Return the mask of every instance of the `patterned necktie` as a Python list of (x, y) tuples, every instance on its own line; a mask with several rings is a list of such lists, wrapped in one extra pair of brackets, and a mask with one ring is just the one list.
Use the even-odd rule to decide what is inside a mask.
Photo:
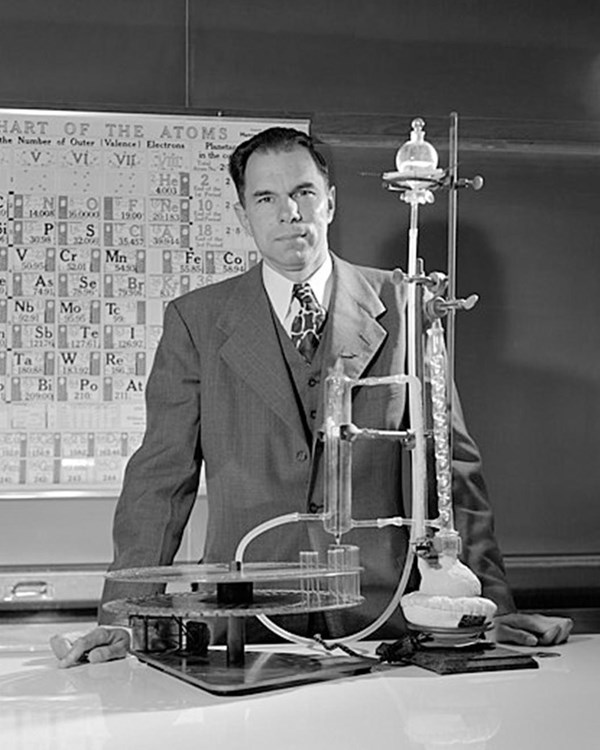
[(292, 323), (291, 330), (291, 340), (307, 362), (311, 362), (320, 339), (320, 335), (326, 318), (326, 311), (318, 302), (309, 283), (305, 282), (293, 285), (292, 296), (299, 300), (300, 308)]

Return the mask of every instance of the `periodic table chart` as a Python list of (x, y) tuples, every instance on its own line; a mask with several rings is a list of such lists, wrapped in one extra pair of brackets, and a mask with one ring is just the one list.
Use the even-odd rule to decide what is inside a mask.
[(32, 110), (0, 110), (0, 494), (42, 495), (74, 490), (98, 494), (118, 490), (127, 459), (141, 443), (145, 425), (144, 386), (161, 333), (164, 309), (168, 301), (184, 293), (244, 271), (259, 260), (257, 250), (239, 225), (233, 207), (237, 199), (227, 171), (228, 156), (239, 142), (270, 125), (287, 125), (307, 130), (307, 121), (275, 121), (170, 115)]

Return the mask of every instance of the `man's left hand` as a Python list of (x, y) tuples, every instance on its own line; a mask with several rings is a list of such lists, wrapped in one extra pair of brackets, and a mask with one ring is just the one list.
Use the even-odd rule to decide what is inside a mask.
[(523, 646), (549, 646), (558, 645), (566, 642), (573, 626), (573, 620), (568, 618), (516, 612), (494, 617), (496, 629), (496, 641), (505, 642)]

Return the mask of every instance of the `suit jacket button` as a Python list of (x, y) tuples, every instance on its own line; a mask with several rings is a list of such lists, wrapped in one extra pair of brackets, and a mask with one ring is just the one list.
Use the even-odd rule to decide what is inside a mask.
[(300, 462), (304, 462), (308, 459), (308, 455), (306, 451), (302, 450), (299, 450), (296, 455), (296, 459)]

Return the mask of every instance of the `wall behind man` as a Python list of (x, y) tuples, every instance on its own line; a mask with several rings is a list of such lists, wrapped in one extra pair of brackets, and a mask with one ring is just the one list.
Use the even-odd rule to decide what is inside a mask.
[[(340, 205), (333, 233), (333, 247), (349, 260), (391, 268), (405, 263), (407, 208), (381, 189), (377, 175), (393, 167), (394, 151), (407, 136), (413, 116), (422, 115), (445, 164), (448, 112), (460, 112), (460, 174), (484, 174), (484, 191), (460, 193), (459, 293), (481, 295), (477, 309), (458, 318), (458, 382), (468, 422), (482, 449), (502, 547), (516, 566), (511, 575), (536, 585), (577, 585), (598, 573), (600, 517), (600, 462), (594, 459), (600, 440), (600, 304), (595, 283), (600, 274), (597, 170), (600, 165), (600, 7), (592, 0), (569, 3), (559, 0), (484, 2), (477, 0), (305, 0), (300, 4), (283, 0), (54, 0), (1, 0), (0, 104), (9, 105), (310, 116), (334, 163)], [(438, 195), (435, 205), (421, 211), (421, 250), (429, 269), (444, 267), (446, 198)]]

